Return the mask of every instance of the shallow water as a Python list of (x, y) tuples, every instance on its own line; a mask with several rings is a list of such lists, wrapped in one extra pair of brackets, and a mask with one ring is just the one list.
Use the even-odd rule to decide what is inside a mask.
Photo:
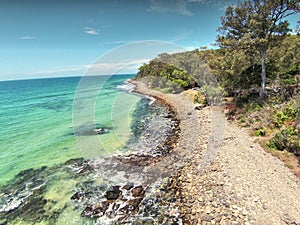
[[(1, 102), (0, 159), (0, 223), (17, 224), (110, 224), (109, 220), (102, 218), (88, 218), (81, 215), (87, 204), (94, 204), (103, 200), (105, 191), (112, 185), (119, 181), (117, 176), (104, 177), (104, 173), (95, 172), (81, 157), (86, 156), (105, 156), (113, 154), (128, 154), (132, 152), (146, 152), (150, 154), (156, 145), (164, 140), (165, 136), (171, 129), (170, 119), (161, 116), (168, 114), (168, 110), (161, 105), (149, 106), (153, 100), (127, 92), (128, 86), (123, 87), (125, 79), (131, 78), (130, 74), (125, 76), (112, 76), (101, 90), (95, 105), (95, 120), (91, 125), (88, 121), (80, 120), (80, 134), (74, 137), (72, 118), (74, 93), (80, 78), (62, 78), (35, 80), (0, 82)], [(86, 193), (84, 199), (78, 202), (71, 200), (72, 195), (78, 192)], [(103, 128), (108, 132), (98, 135), (90, 134), (94, 127)], [(89, 91), (96, 89), (95, 84), (91, 77), (91, 85)], [(83, 149), (78, 143), (78, 139), (82, 139)], [(90, 143), (90, 138), (94, 139)]]
[[(72, 78), (60, 78), (28, 80), (10, 81), (0, 82), (0, 88), (1, 92), (0, 101), (0, 122), (1, 126), (0, 133), (0, 184), (4, 184), (15, 176), (20, 171), (30, 168), (38, 168), (41, 166), (52, 166), (64, 162), (68, 159), (82, 157), (73, 134), (72, 123), (72, 117), (74, 93), (80, 80), (79, 76)], [(102, 89), (95, 107), (95, 123), (102, 127), (111, 127), (117, 124), (122, 134), (122, 138), (117, 139), (114, 132), (110, 132), (100, 137), (105, 147), (109, 152), (113, 152), (120, 148), (130, 135), (130, 131), (128, 128), (128, 123), (131, 119), (130, 111), (126, 107), (122, 105), (123, 110), (116, 112), (112, 120), (111, 110), (114, 104), (117, 109), (123, 102), (130, 101), (132, 107), (141, 97), (129, 94), (116, 87), (132, 76), (130, 75), (123, 76), (113, 76), (107, 81)], [(122, 96), (122, 101), (115, 101)]]

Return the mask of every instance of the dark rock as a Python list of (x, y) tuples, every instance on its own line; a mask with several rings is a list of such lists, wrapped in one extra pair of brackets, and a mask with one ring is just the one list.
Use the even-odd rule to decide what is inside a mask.
[(173, 118), (174, 116), (174, 114), (170, 113), (169, 113), (166, 115), (162, 117), (167, 118)]
[(140, 185), (135, 187), (131, 190), (131, 192), (133, 197), (142, 197), (140, 196), (144, 195), (144, 190), (142, 186)]
[(156, 161), (156, 158), (151, 155), (129, 155), (131, 156), (119, 158), (119, 160), (123, 163), (128, 164), (134, 166), (147, 166)]
[(170, 202), (174, 202), (172, 203), (176, 202), (176, 198), (174, 197), (172, 197), (167, 200)]
[(139, 207), (139, 205), (143, 198), (142, 197), (138, 197), (140, 198), (131, 199), (126, 202), (128, 207), (129, 212), (130, 211), (134, 211), (138, 209)]
[(83, 193), (77, 192), (71, 196), (71, 200), (79, 200), (83, 197)]
[(109, 202), (105, 201), (99, 204), (95, 205), (91, 205), (86, 207), (81, 214), (82, 216), (87, 217), (92, 217), (90, 218), (97, 217), (102, 217), (105, 213), (109, 206)]
[(108, 208), (109, 206), (109, 202), (105, 201), (103, 202), (100, 203), (102, 204), (96, 205), (95, 204), (94, 209), (93, 213), (98, 216), (103, 216), (105, 212)]
[(119, 198), (121, 192), (120, 190), (120, 186), (112, 186), (107, 192), (106, 190), (105, 197), (109, 200), (114, 200), (118, 199), (118, 196)]
[(41, 221), (44, 217), (45, 211), (44, 207), (47, 202), (47, 200), (42, 198), (43, 197), (33, 197), (29, 199), (28, 200), (28, 201), (16, 211), (16, 213), (19, 217), (21, 215), (23, 219), (28, 220), (33, 220), (36, 222), (37, 222)]
[(97, 134), (104, 134), (109, 132), (109, 130), (104, 128), (96, 128), (95, 130), (94, 128), (94, 133)]
[(89, 217), (93, 215), (93, 210), (92, 206), (86, 206), (86, 208), (82, 211), (81, 216), (84, 216)]
[(122, 187), (122, 189), (129, 190), (134, 187), (134, 183), (130, 182), (128, 183)]
[(195, 108), (193, 109), (198, 110), (202, 110), (203, 107), (201, 106), (195, 106)]

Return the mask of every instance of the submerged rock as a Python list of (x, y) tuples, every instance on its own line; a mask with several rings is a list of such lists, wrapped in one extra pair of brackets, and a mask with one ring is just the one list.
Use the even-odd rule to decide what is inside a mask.
[(87, 206), (83, 211), (81, 215), (85, 217), (92, 217), (90, 218), (97, 217), (102, 217), (105, 213), (109, 206), (109, 202), (105, 201), (99, 204)]
[(84, 196), (83, 193), (77, 192), (71, 196), (71, 200), (79, 200)]

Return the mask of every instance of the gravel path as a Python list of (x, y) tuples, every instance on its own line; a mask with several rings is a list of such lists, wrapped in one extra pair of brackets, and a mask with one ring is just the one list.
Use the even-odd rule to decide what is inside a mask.
[[(211, 166), (203, 173), (197, 172), (198, 163), (193, 163), (182, 171), (181, 176), (183, 180), (179, 186), (182, 192), (183, 206), (181, 210), (184, 214), (186, 224), (263, 224), (268, 224), (272, 225), (279, 224), (300, 224), (300, 184), (298, 179), (284, 166), (282, 162), (264, 151), (258, 144), (254, 143), (254, 138), (249, 136), (246, 130), (240, 128), (233, 124), (227, 124), (225, 130), (223, 141), (217, 156)], [(211, 113), (213, 109), (208, 107), (199, 112), (199, 118), (201, 122), (201, 126), (206, 131), (201, 134), (202, 144), (210, 135), (210, 129), (212, 121)], [(196, 161), (201, 159), (201, 154), (194, 156)], [(203, 151), (207, 150), (205, 143), (201, 146)]]
[(300, 182), (280, 160), (267, 153), (255, 142), (255, 138), (248, 135), (247, 130), (227, 122), (221, 108), (215, 107), (207, 107), (199, 111), (194, 110), (194, 106), (184, 94), (177, 95), (165, 94), (145, 88), (142, 84), (138, 84), (137, 91), (141, 93), (151, 95), (163, 100), (173, 107), (177, 113), (180, 120), (181, 133), (178, 146), (173, 150), (173, 158), (184, 166), (177, 174), (173, 181), (170, 193), (176, 198), (176, 202), (169, 205), (170, 208), (177, 207), (180, 212), (180, 217), (184, 224), (219, 224), (223, 225), (236, 224), (268, 224), (272, 225), (279, 224), (300, 224)]

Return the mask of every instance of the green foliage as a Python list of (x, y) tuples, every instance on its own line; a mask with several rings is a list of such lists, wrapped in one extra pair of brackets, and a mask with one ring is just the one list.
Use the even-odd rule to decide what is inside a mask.
[(266, 134), (266, 132), (264, 128), (260, 127), (261, 128), (257, 128), (255, 131), (255, 136), (260, 137), (261, 136), (265, 136)]
[(290, 68), (289, 68), (281, 74), (280, 75), (280, 81), (282, 84), (291, 85), (296, 84), (298, 82), (295, 76), (300, 74), (300, 62), (298, 62), (293, 64), (292, 64)]
[(298, 104), (296, 103), (299, 103), (295, 100), (294, 102), (290, 103), (286, 106), (284, 110), (284, 114), (290, 119), (294, 119), (298, 117), (299, 115), (300, 117), (300, 108)]
[(210, 105), (219, 105), (223, 103), (223, 96), (226, 94), (224, 89), (220, 86), (216, 85), (210, 85), (206, 84), (201, 87), (200, 92), (204, 94), (206, 96), (206, 100), (209, 104)]
[(266, 80), (266, 59), (267, 53), (273, 45), (282, 40), (289, 30), (288, 25), (289, 25), (288, 21), (284, 20), (287, 16), (300, 12), (299, 0), (284, 1), (274, 0), (254, 1), (256, 0), (249, 0), (238, 3), (237, 7), (230, 6), (226, 7), (225, 16), (221, 18), (222, 26), (218, 29), (220, 33), (217, 39), (219, 45), (225, 48), (243, 50), (256, 50), (260, 55), (262, 68), (261, 69), (261, 84), (260, 99), (264, 96)]
[(170, 64), (165, 63), (158, 60), (152, 60), (149, 64), (145, 64), (139, 68), (139, 72), (137, 74), (136, 78), (146, 78), (149, 85), (153, 88), (158, 88), (163, 89), (168, 92), (177, 92), (184, 89), (192, 88), (196, 86), (196, 82), (193, 77), (186, 72)]
[(274, 137), (270, 139), (269, 143), (267, 145), (269, 148), (279, 150), (281, 151), (286, 150), (293, 153), (298, 156), (299, 156), (300, 151), (300, 147), (298, 138), (298, 134), (297, 130), (292, 127), (289, 126), (281, 131), (282, 132), (277, 133)]
[(204, 106), (208, 105), (208, 103), (204, 93), (200, 90), (194, 98), (194, 103), (196, 103), (200, 104)]
[(282, 111), (278, 111), (272, 118), (274, 126), (277, 128), (281, 128), (282, 126), (289, 117), (283, 112)]

